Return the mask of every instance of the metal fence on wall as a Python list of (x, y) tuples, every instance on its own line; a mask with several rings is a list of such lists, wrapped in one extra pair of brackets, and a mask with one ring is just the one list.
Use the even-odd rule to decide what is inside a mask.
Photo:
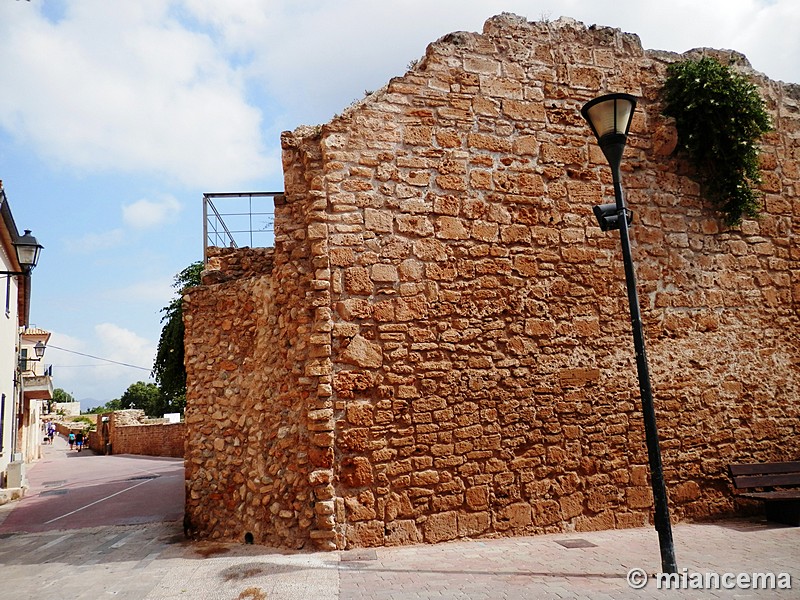
[(274, 198), (283, 194), (283, 192), (228, 192), (226, 193), (204, 193), (203, 198), (203, 227), (204, 245), (203, 249), (204, 263), (207, 259), (207, 247), (271, 247), (274, 243)]

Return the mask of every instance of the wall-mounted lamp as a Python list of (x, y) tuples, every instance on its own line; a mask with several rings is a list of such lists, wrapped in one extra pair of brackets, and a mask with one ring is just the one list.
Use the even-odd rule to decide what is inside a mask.
[[(46, 349), (46, 345), (42, 341), (38, 341), (33, 347), (36, 358), (29, 358), (26, 351), (19, 356), (19, 367), (21, 371), (29, 371), (28, 363), (33, 362), (40, 362), (43, 358)], [(44, 375), (48, 375), (46, 371)]]
[(18, 272), (12, 271), (0, 271), (0, 275), (13, 276), (29, 275), (38, 262), (40, 253), (43, 248), (32, 235), (30, 230), (25, 230), (24, 235), (20, 237), (13, 243), (17, 257), (18, 262), (23, 270)]
[(13, 276), (29, 276), (31, 272), (38, 262), (40, 253), (43, 248), (31, 234), (31, 230), (25, 230), (23, 235), (13, 242), (18, 262), (22, 270), (20, 271), (0, 271), (0, 275), (6, 275), (6, 297), (5, 308), (6, 314), (9, 314), (10, 308), (10, 278)]
[(34, 345), (34, 351), (37, 358), (35, 359), (26, 359), (32, 361), (40, 361), (43, 357), (46, 349), (46, 345), (43, 342), (39, 341)]

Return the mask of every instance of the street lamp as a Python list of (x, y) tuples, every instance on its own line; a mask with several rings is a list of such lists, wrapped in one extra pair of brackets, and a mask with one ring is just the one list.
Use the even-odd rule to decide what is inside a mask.
[(33, 347), (36, 358), (28, 358), (27, 355), (23, 358), (21, 356), (19, 361), (20, 369), (24, 371), (28, 371), (28, 362), (40, 362), (43, 358), (46, 349), (46, 345), (42, 341), (38, 341)]
[(632, 213), (626, 206), (621, 184), (620, 165), (637, 100), (633, 95), (617, 93), (601, 96), (586, 103), (581, 110), (611, 168), (616, 203), (594, 206), (593, 211), (602, 231), (620, 229), (620, 235), (635, 351), (640, 392), (655, 509), (654, 519), (659, 538), (662, 566), (662, 571), (669, 574), (677, 572), (667, 495), (663, 472), (651, 386), (633, 262), (628, 231), (632, 221)]
[(23, 236), (19, 237), (13, 242), (18, 262), (22, 270), (20, 271), (0, 271), (0, 275), (6, 275), (6, 301), (5, 306), (7, 315), (10, 307), (10, 278), (13, 276), (29, 276), (31, 272), (38, 262), (40, 252), (43, 248), (31, 234), (31, 230), (25, 230)]
[(13, 242), (18, 262), (23, 271), (0, 271), (0, 275), (15, 276), (29, 275), (38, 262), (39, 256), (43, 246), (37, 242), (36, 238), (32, 236), (30, 230), (25, 230), (23, 235)]

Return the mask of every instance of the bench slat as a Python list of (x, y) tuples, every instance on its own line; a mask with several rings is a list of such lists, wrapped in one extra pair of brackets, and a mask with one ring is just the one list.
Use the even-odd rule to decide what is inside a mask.
[(800, 485), (800, 473), (784, 473), (786, 474), (766, 475), (738, 476), (733, 478), (734, 484), (737, 489), (744, 489), (758, 487), (793, 486)]
[(800, 490), (774, 490), (776, 491), (764, 492), (752, 492), (740, 494), (737, 496), (740, 497), (749, 498), (759, 500), (796, 500), (800, 501)]
[(789, 462), (761, 463), (757, 464), (731, 464), (729, 468), (732, 476), (748, 475), (767, 474), (794, 473), (800, 473), (800, 461), (791, 461)]

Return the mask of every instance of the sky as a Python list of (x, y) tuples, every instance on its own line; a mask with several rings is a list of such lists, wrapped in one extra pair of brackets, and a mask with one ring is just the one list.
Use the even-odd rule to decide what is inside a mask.
[(507, 11), (534, 21), (571, 17), (588, 25), (612, 26), (639, 35), (644, 48), (681, 52), (698, 47), (734, 49), (745, 54), (755, 69), (776, 80), (800, 83), (800, 3), (796, 0), (657, 0), (504, 0), (0, 0), (0, 174), (18, 229), (31, 229), (44, 248), (33, 278), (30, 323), (53, 333), (43, 362), (53, 365), (54, 386), (68, 391), (87, 408), (118, 398), (136, 381), (148, 381), (161, 329), (161, 310), (174, 296), (173, 277), (203, 254), (203, 192), (283, 191), (279, 136), (282, 131), (326, 122), (369, 90), (375, 90), (406, 71), (409, 63), (422, 57), (428, 44), (453, 31), (481, 31), (486, 18)]

